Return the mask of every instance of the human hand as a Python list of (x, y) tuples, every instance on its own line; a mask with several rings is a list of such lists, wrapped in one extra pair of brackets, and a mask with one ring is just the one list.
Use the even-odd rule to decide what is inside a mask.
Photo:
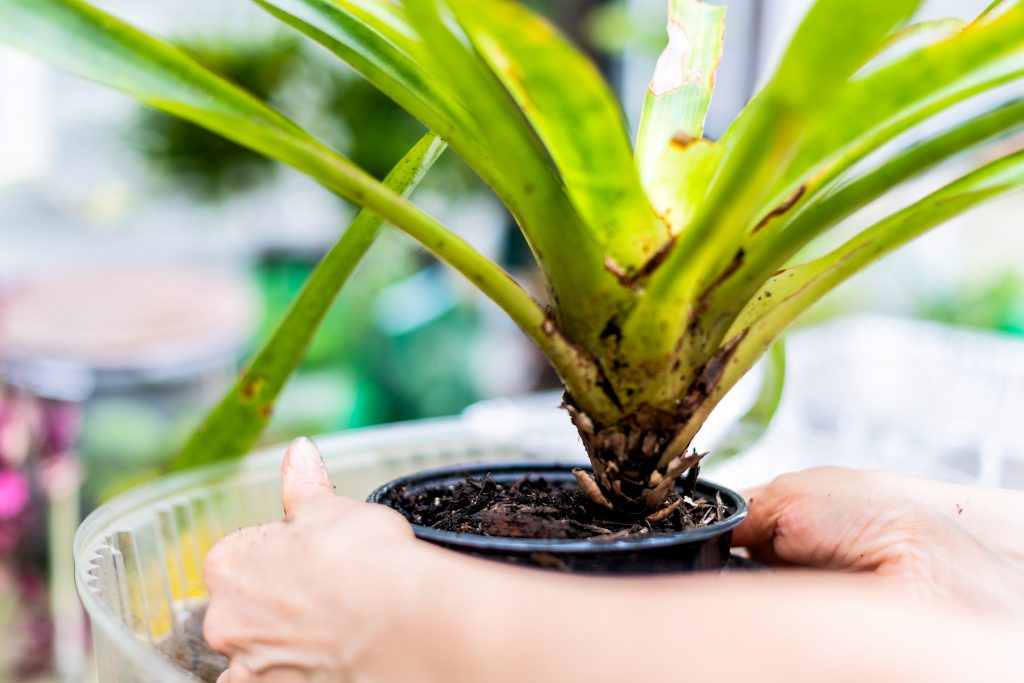
[[(1001, 532), (1015, 527), (1024, 495), (997, 491), (993, 492), (926, 481), (886, 472), (874, 472), (828, 467), (784, 475), (769, 484), (745, 492), (750, 508), (749, 518), (734, 532), (733, 545), (747, 547), (753, 559), (777, 566), (795, 566), (872, 573), (906, 582), (922, 595), (961, 599), (973, 606), (1024, 611), (1024, 570)], [(981, 505), (995, 495), (1001, 504), (965, 516), (970, 499)]]
[(402, 673), (388, 668), (400, 664), (381, 657), (380, 641), (394, 635), (406, 613), (406, 597), (413, 588), (422, 544), (415, 541), (410, 525), (396, 512), (384, 507), (354, 501), (335, 495), (317, 447), (307, 439), (298, 439), (289, 447), (282, 465), (284, 520), (238, 531), (222, 539), (207, 555), (204, 570), (210, 601), (204, 623), (204, 636), (211, 647), (229, 657), (230, 665), (218, 681), (222, 683), (248, 683), (252, 681), (346, 681), (373, 671), (377, 680), (402, 680)]

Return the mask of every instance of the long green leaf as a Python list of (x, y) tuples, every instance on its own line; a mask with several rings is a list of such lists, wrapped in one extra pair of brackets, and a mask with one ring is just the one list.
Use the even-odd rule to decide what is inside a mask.
[(713, 91), (715, 74), (723, 49), (725, 22), (725, 7), (692, 0), (672, 0), (669, 4), (668, 31), (668, 45), (660, 56), (646, 94), (637, 135), (636, 162), (645, 187), (650, 187), (664, 172), (657, 167), (671, 140), (698, 139), (702, 137), (705, 119)]
[[(866, 76), (854, 78), (833, 100), (808, 109), (809, 114), (791, 161), (777, 164), (787, 170), (776, 175), (775, 189), (768, 193), (755, 219), (763, 217), (770, 207), (784, 208), (802, 195), (804, 205), (827, 187), (829, 182), (901, 133), (968, 97), (1024, 76), (1024, 7), (1016, 6), (984, 23), (974, 24), (951, 38), (923, 47)], [(718, 298), (729, 309), (706, 307), (706, 317), (713, 322), (693, 355), (697, 359), (710, 352), (721, 339), (738, 306), (748, 299), (752, 290), (736, 294), (730, 299)], [(694, 267), (701, 275), (692, 295), (700, 298), (719, 281), (743, 271), (729, 262), (736, 256), (727, 251), (706, 262), (710, 267)], [(745, 230), (755, 229), (759, 222), (754, 220), (742, 226), (734, 220), (734, 229)]]
[[(298, 366), (321, 322), (357, 265), (373, 243), (383, 222), (379, 216), (363, 208), (342, 236), (316, 267), (281, 321), (242, 375), (208, 415), (173, 462), (172, 469), (180, 469), (241, 456), (251, 448), (269, 420), (276, 400), (286, 381)], [(408, 196), (444, 150), (445, 144), (433, 134), (427, 134), (403, 157), (385, 179), (384, 184), (404, 196)]]
[(607, 320), (608, 311), (626, 308), (632, 302), (632, 292), (619, 284), (614, 274), (606, 269), (602, 246), (572, 203), (543, 144), (510, 94), (466, 37), (445, 0), (408, 0), (406, 6), (420, 34), (431, 46), (432, 69), (459, 83), (465, 94), (468, 109), (486, 125), (490, 147), (495, 150), (498, 162), (521, 171), (525, 211), (516, 215), (520, 227), (551, 287), (552, 311), (557, 326), (576, 343), (593, 348)]
[(721, 160), (724, 147), (705, 138), (693, 139), (674, 138), (662, 153), (651, 177), (645, 184), (654, 209), (674, 237), (681, 233), (691, 222), (703, 203), (711, 181)]
[(975, 95), (1024, 77), (1024, 6), (1017, 6), (987, 22), (974, 24), (946, 39), (920, 48), (862, 78), (854, 79), (835, 101), (823, 107), (807, 132), (793, 161), (775, 184), (768, 206), (772, 206), (790, 193), (811, 174), (820, 175), (824, 167), (827, 177), (833, 178), (900, 134), (953, 105)]
[(760, 353), (797, 316), (835, 287), (870, 264), (931, 229), (988, 200), (1022, 189), (1024, 185), (1024, 150), (994, 161), (936, 191), (901, 211), (866, 229), (833, 251), (811, 262), (782, 271), (769, 280), (764, 289), (770, 296), (756, 298), (748, 303), (727, 336), (743, 334), (743, 340), (734, 357), (738, 359), (734, 365), (748, 367), (754, 354)]
[[(334, 52), (431, 129), (437, 131), (496, 192), (518, 221), (544, 273), (553, 300), (564, 304), (553, 312), (566, 333), (580, 341), (595, 337), (598, 317), (592, 309), (591, 291), (602, 291), (610, 301), (628, 298), (618, 291), (612, 275), (603, 269), (601, 253), (548, 163), (547, 156), (513, 104), (475, 54), (461, 45), (442, 22), (423, 21), (421, 13), (430, 9), (421, 2), (403, 6), (383, 0), (256, 0), (261, 6)], [(410, 11), (420, 18), (413, 22)]]
[(778, 226), (766, 225), (748, 238), (745, 244), (746, 259), (739, 270), (721, 287), (710, 294), (708, 307), (715, 310), (725, 310), (727, 301), (736, 305), (749, 299), (752, 292), (772, 273), (780, 268), (811, 240), (890, 190), (962, 152), (987, 142), (994, 137), (1024, 129), (1024, 100), (1015, 100), (956, 125), (944, 132), (907, 148), (870, 171), (846, 181), (826, 196), (794, 209), (792, 214)]
[(403, 7), (383, 0), (253, 0), (274, 16), (305, 34), (344, 60), (376, 87), (451, 145), (515, 211), (521, 200), (520, 184), (513, 170), (495, 162), (477, 118), (467, 110), (465, 100), (458, 86), (449, 79), (440, 79), (426, 69), (420, 56), (428, 47), (412, 27)]
[[(708, 350), (717, 346), (718, 334), (690, 324), (702, 311), (696, 309), (703, 284), (743, 255), (736, 252), (741, 238), (758, 213), (780, 168), (786, 168), (800, 141), (804, 125), (827, 102), (837, 97), (845, 83), (876, 53), (889, 34), (914, 12), (920, 0), (893, 0), (888, 2), (852, 3), (847, 0), (818, 0), (806, 15), (768, 85), (748, 106), (723, 139), (724, 155), (706, 197), (692, 224), (681, 235), (674, 249), (650, 281), (647, 291), (627, 321), (626, 336), (646, 340), (647, 352), (657, 357), (681, 351), (680, 381), (688, 382), (694, 370), (706, 360)], [(668, 395), (678, 394), (678, 387), (670, 380), (665, 389)], [(680, 349), (677, 341), (686, 337), (687, 343)]]
[(907, 26), (894, 33), (883, 46), (883, 50), (888, 50), (908, 40), (918, 39), (922, 36), (929, 36), (934, 40), (947, 38), (964, 29), (968, 23), (961, 18), (951, 17), (921, 21)]
[(279, 19), (308, 35), (342, 58), (384, 93), (448, 142), (464, 156), (490, 163), (477, 122), (466, 109), (461, 95), (449, 82), (434, 78), (416, 58), (426, 48), (410, 25), (402, 7), (382, 0), (253, 0), (259, 5)]
[(746, 305), (725, 336), (726, 344), (732, 346), (731, 358), (718, 381), (711, 387), (702, 403), (666, 450), (667, 457), (684, 449), (707, 417), (721, 399), (757, 361), (795, 318), (837, 286), (859, 271), (925, 232), (986, 201), (1021, 189), (1024, 184), (1024, 152), (1019, 152), (993, 162), (946, 186), (865, 230), (832, 252), (812, 262), (781, 271), (765, 285), (761, 294)]
[(597, 69), (548, 22), (511, 0), (448, 0), (456, 16), (471, 41), (523, 112), (550, 154), (574, 205), (600, 245), (626, 270), (638, 269), (667, 239), (666, 229), (656, 220), (640, 184), (620, 107)]

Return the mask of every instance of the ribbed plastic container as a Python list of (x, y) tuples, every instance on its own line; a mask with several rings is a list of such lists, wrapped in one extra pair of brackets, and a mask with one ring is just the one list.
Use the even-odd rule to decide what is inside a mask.
[[(205, 603), (207, 595), (202, 578), (202, 563), (207, 550), (221, 537), (231, 530), (280, 518), (280, 466), (284, 445), (257, 453), (238, 463), (216, 466), (171, 477), (138, 488), (100, 507), (79, 527), (74, 546), (76, 586), (91, 620), (98, 680), (107, 683), (137, 682), (180, 683), (195, 680), (158, 652), (161, 645), (182, 631), (188, 611)], [(339, 493), (361, 500), (382, 483), (417, 470), (460, 463), (550, 458), (555, 454), (483, 435), (462, 419), (421, 422), (353, 432), (317, 440)], [(579, 452), (561, 453), (559, 459), (573, 458)]]

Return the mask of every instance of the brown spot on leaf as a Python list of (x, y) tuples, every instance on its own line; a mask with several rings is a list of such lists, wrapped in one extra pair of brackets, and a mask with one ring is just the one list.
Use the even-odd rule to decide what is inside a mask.
[(672, 137), (670, 141), (670, 145), (677, 150), (684, 150), (691, 146), (701, 139), (701, 138), (691, 135), (683, 131), (677, 131)]
[(676, 238), (672, 237), (665, 242), (658, 250), (640, 269), (632, 278), (632, 282), (636, 283), (651, 276), (666, 259), (674, 246)]
[(690, 314), (690, 322), (691, 326), (695, 326), (700, 316), (706, 311), (710, 297), (714, 290), (720, 286), (742, 266), (745, 258), (745, 252), (743, 248), (738, 249), (731, 262), (700, 296)]
[(631, 286), (631, 280), (627, 271), (610, 256), (606, 255), (603, 260), (603, 267), (616, 278), (619, 282), (625, 286)]
[(622, 336), (621, 329), (614, 317), (609, 319), (599, 336), (602, 340), (613, 338), (616, 343), (620, 341)]
[(257, 376), (248, 379), (243, 385), (240, 391), (241, 398), (244, 400), (249, 401), (253, 399), (259, 394), (266, 383), (264, 378)]
[(773, 219), (784, 214), (796, 204), (805, 193), (807, 189), (807, 184), (802, 184), (796, 191), (761, 219), (755, 227), (753, 231), (755, 233), (761, 229)]

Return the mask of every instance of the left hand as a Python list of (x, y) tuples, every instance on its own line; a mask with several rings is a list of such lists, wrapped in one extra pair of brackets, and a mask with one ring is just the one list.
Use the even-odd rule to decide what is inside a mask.
[(383, 506), (358, 502), (335, 495), (317, 447), (307, 439), (298, 439), (288, 449), (282, 467), (285, 520), (236, 531), (219, 542), (209, 553), (203, 568), (210, 598), (203, 631), (209, 645), (229, 658), (231, 664), (219, 682), (284, 681), (402, 680), (404, 673), (395, 669), (402, 663), (379, 654), (391, 650), (385, 644), (401, 626), (411, 601), (405, 598), (417, 590), (412, 569), (426, 565), (419, 554), (430, 551), (414, 538), (411, 527), (400, 514)]

